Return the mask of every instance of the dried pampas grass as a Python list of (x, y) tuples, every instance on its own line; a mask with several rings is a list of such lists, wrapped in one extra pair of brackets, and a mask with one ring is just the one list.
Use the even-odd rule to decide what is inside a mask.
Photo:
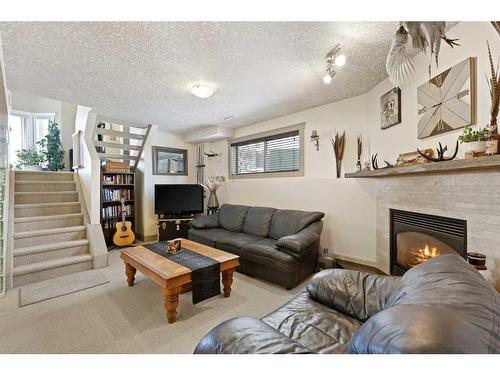
[(336, 166), (337, 178), (339, 178), (340, 177), (341, 167), (345, 146), (345, 131), (343, 131), (342, 134), (340, 132), (336, 132), (334, 137), (330, 137), (330, 140), (333, 148), (336, 161)]

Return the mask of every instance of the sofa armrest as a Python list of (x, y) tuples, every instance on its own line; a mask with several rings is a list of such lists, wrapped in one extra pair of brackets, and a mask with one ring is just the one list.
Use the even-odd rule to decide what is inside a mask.
[(190, 225), (192, 228), (199, 229), (203, 229), (218, 228), (219, 226), (218, 213), (217, 213), (213, 215), (201, 215), (191, 220)]
[(213, 328), (198, 344), (194, 352), (196, 354), (275, 354), (298, 353), (311, 353), (306, 349), (297, 342), (284, 335), (267, 324), (258, 319), (247, 317), (238, 317), (226, 321)]
[(400, 282), (400, 277), (387, 276), (355, 271), (339, 269), (332, 269), (323, 271), (315, 275), (309, 283), (306, 288), (312, 298), (322, 303), (354, 317), (361, 321), (365, 321), (372, 316), (385, 308), (385, 306), (390, 296)]
[(322, 220), (311, 224), (307, 227), (295, 234), (286, 236), (281, 238), (276, 242), (276, 246), (282, 251), (288, 253), (293, 256), (299, 259), (303, 257), (307, 249), (317, 241), (319, 240), (323, 224)]

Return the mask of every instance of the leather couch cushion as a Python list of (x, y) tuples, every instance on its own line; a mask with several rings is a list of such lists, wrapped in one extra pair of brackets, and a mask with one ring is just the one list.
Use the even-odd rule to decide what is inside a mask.
[(458, 255), (448, 254), (433, 258), (411, 269), (405, 274), (387, 302), (386, 309), (376, 314), (367, 321), (354, 336), (348, 350), (353, 353), (489, 353), (500, 352), (500, 336), (499, 332), (500, 310), (500, 296), (482, 275)]
[(351, 338), (361, 325), (359, 321), (349, 316), (343, 314), (320, 303), (315, 301), (309, 297), (308, 293), (304, 291), (290, 301), (286, 304), (262, 319), (266, 323), (273, 327), (283, 334), (291, 339), (296, 341), (302, 346), (313, 352), (320, 353), (346, 353), (348, 350), (348, 344)]
[(298, 265), (298, 260), (293, 256), (283, 252), (279, 251), (275, 245), (277, 240), (266, 238), (243, 245), (242, 250), (242, 258), (261, 264), (278, 269), (279, 269), (280, 265)]
[(226, 231), (223, 235), (219, 236), (216, 242), (215, 246), (221, 250), (230, 252), (237, 255), (241, 256), (242, 252), (242, 247), (248, 243), (257, 241), (260, 238), (243, 233), (237, 233)]
[(266, 207), (251, 207), (248, 211), (243, 224), (242, 231), (248, 234), (264, 237), (268, 236), (271, 220), (274, 213), (277, 209)]
[(251, 207), (240, 205), (223, 204), (219, 210), (219, 225), (223, 228), (229, 230), (233, 232), (240, 232), (245, 218), (248, 210)]
[(399, 284), (401, 278), (394, 276), (385, 276), (356, 271), (341, 269), (329, 269), (315, 274), (306, 287), (306, 289), (312, 298), (317, 301), (351, 316), (363, 322), (372, 316), (384, 309), (388, 300), (395, 289)]
[(321, 220), (325, 213), (317, 212), (311, 212), (295, 210), (276, 210), (272, 218), (270, 227), (269, 236), (270, 238), (277, 239), (289, 235), (294, 234), (303, 229), (312, 223)]
[(188, 232), (188, 238), (193, 241), (202, 243), (206, 245), (214, 247), (216, 242), (219, 237), (228, 233), (228, 231), (220, 228), (204, 229), (200, 229), (190, 228)]

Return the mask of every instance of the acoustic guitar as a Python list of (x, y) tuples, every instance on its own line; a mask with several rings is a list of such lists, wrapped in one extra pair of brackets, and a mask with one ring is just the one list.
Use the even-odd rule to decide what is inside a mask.
[(135, 239), (135, 235), (131, 228), (132, 224), (130, 221), (126, 221), (125, 200), (124, 195), (121, 199), (121, 214), (122, 218), (121, 222), (115, 223), (116, 231), (113, 237), (113, 241), (115, 245), (120, 247), (124, 246), (128, 246), (134, 243)]

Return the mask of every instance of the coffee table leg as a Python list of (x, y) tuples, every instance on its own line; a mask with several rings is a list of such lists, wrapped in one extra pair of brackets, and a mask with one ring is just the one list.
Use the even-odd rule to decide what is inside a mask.
[(222, 271), (222, 282), (224, 287), (223, 289), (224, 293), (224, 297), (230, 297), (231, 291), (231, 287), (233, 280), (233, 274), (235, 270), (235, 268), (232, 268)]
[(178, 301), (180, 291), (181, 287), (177, 287), (173, 288), (163, 288), (164, 302), (164, 306), (167, 312), (166, 312), (168, 323), (174, 323), (176, 320)]
[(125, 264), (126, 268), (126, 273), (128, 286), (131, 287), (134, 285), (136, 270), (134, 267), (127, 263)]

